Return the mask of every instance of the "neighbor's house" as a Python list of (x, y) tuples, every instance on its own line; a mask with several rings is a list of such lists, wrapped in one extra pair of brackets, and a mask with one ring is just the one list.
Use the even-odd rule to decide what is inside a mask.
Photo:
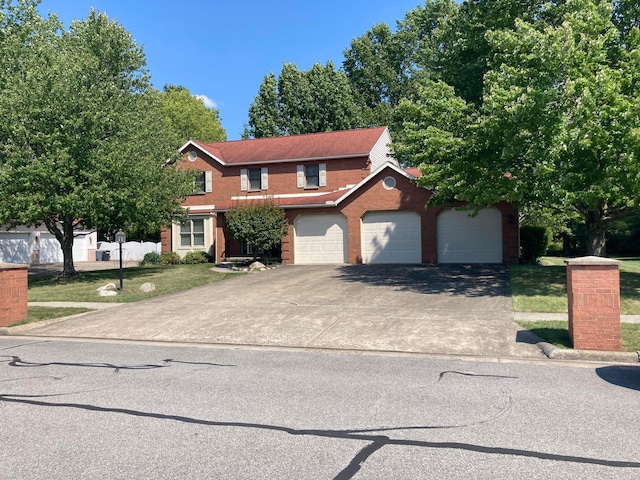
[(247, 246), (238, 244), (229, 234), (225, 225), (225, 213), (234, 205), (268, 198), (284, 209), (289, 223), (288, 234), (282, 239), (281, 256), (285, 264), (357, 263), (513, 263), (518, 261), (518, 214), (510, 204), (504, 203), (480, 211), (477, 216), (470, 217), (469, 212), (453, 210), (451, 206), (424, 208), (431, 192), (413, 183), (418, 169), (404, 169), (389, 155), (391, 139), (387, 127), (375, 128), (304, 135), (210, 143), (188, 141), (181, 149), (183, 167), (197, 170), (196, 192), (182, 204), (189, 209), (188, 220), (162, 232), (162, 250), (176, 252), (182, 256), (192, 250), (205, 250), (218, 260), (248, 254)]
[[(0, 227), (0, 263), (35, 264), (58, 263), (63, 261), (63, 254), (59, 241), (44, 226), (34, 227), (19, 226), (9, 230), (5, 227)], [(78, 230), (74, 239), (73, 252), (73, 261), (96, 261), (97, 234), (95, 230)]]

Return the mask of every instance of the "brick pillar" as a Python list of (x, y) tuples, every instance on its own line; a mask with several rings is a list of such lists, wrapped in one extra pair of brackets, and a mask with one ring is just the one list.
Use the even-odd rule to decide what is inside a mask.
[(27, 265), (6, 264), (0, 263), (0, 327), (5, 326), (23, 319), (27, 317)]
[(620, 306), (619, 261), (597, 257), (584, 257), (566, 260), (567, 268), (567, 277), (569, 324), (569, 334), (574, 348), (592, 350), (620, 350), (621, 346), (620, 333)]

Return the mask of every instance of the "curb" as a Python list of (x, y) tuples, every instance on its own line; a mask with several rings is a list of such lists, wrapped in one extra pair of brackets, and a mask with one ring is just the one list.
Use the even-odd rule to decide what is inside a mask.
[(546, 342), (538, 342), (537, 345), (541, 350), (549, 359), (590, 361), (607, 362), (634, 363), (640, 363), (640, 352), (624, 352), (602, 351), (581, 350), (573, 349), (562, 349)]

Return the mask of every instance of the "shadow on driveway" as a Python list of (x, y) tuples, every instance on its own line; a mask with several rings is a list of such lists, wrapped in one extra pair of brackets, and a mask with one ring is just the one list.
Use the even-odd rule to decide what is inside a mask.
[(508, 273), (508, 267), (503, 265), (478, 265), (346, 265), (339, 268), (337, 278), (347, 282), (358, 282), (378, 286), (394, 287), (399, 290), (408, 291), (425, 294), (443, 294), (458, 295), (470, 297), (510, 297), (510, 291)]

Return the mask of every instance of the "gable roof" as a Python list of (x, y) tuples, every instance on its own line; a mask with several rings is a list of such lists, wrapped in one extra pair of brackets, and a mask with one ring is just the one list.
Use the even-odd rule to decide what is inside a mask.
[(245, 165), (263, 163), (272, 163), (341, 158), (364, 157), (369, 156), (374, 148), (379, 147), (379, 140), (384, 136), (388, 138), (388, 127), (376, 127), (364, 129), (328, 132), (300, 135), (208, 143), (191, 140), (181, 147), (180, 152), (185, 153), (190, 147), (194, 147), (212, 157), (223, 165)]

